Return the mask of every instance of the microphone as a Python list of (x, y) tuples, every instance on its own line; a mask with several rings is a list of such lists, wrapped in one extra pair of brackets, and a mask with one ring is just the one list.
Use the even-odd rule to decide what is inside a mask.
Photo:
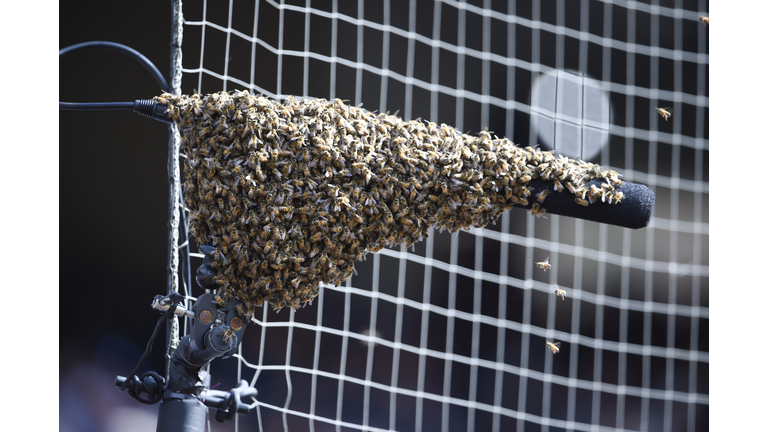
[(388, 113), (375, 113), (335, 100), (288, 97), (281, 102), (241, 91), (176, 96), (166, 93), (154, 98), (181, 132), (182, 150), (185, 154), (184, 195), (190, 214), (190, 231), (199, 244), (213, 247), (211, 267), (217, 272), (212, 278), (224, 302), (234, 297), (246, 303), (249, 318), (255, 313), (254, 308), (268, 302), (274, 309), (303, 307), (315, 298), (320, 283), (340, 285), (354, 273), (354, 262), (387, 246), (411, 245), (427, 236), (429, 227), (452, 231), (484, 226), (515, 206), (529, 209), (533, 215), (557, 214), (637, 229), (648, 225), (656, 196), (644, 185), (624, 182), (616, 171), (603, 169), (599, 165), (528, 147), (522, 148), (485, 130), (476, 136), (464, 135), (451, 126), (418, 120), (406, 121)]

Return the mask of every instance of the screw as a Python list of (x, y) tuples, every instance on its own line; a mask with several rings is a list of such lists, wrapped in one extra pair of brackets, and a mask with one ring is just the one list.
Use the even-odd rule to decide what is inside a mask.
[(200, 312), (199, 317), (200, 320), (203, 324), (207, 324), (211, 322), (213, 318), (213, 316), (210, 310), (205, 309)]
[(234, 329), (235, 331), (239, 331), (243, 326), (243, 321), (238, 317), (233, 317), (230, 321), (230, 327)]

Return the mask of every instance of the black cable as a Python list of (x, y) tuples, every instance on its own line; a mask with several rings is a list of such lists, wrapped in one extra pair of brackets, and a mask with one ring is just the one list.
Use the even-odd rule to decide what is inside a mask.
[(136, 375), (141, 368), (151, 352), (153, 344), (159, 333), (162, 324), (173, 315), (179, 303), (174, 302), (167, 312), (160, 318), (146, 346), (145, 352), (139, 360), (137, 365), (128, 376), (128, 379), (122, 385), (120, 390), (123, 391), (127, 387), (127, 383)]
[(59, 102), (60, 109), (73, 110), (116, 110), (133, 109), (134, 105), (134, 102), (108, 102), (86, 103), (81, 103)]
[[(94, 103), (84, 102), (59, 102), (59, 108), (67, 110), (113, 110), (130, 109), (144, 116), (152, 118), (168, 123), (172, 121), (165, 113), (165, 108), (159, 105), (153, 100), (137, 100), (133, 102), (98, 102)], [(60, 58), (67, 55), (77, 52), (98, 49), (114, 51), (127, 55), (142, 64), (153, 76), (160, 86), (163, 91), (170, 93), (170, 88), (167, 82), (156, 66), (143, 55), (134, 49), (127, 46), (113, 42), (103, 41), (92, 41), (74, 45), (64, 48), (59, 51)]]
[(84, 51), (95, 49), (101, 49), (119, 52), (125, 54), (141, 63), (153, 75), (155, 79), (160, 85), (162, 90), (170, 93), (170, 87), (165, 79), (157, 67), (143, 55), (134, 49), (127, 46), (113, 42), (103, 41), (91, 41), (74, 45), (62, 49), (58, 52), (60, 57), (68, 55), (75, 52)]

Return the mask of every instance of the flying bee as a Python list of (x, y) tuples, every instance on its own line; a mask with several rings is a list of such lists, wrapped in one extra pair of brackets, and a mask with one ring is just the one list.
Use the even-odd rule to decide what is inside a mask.
[(704, 16), (700, 16), (699, 19), (699, 21), (706, 25), (709, 25), (709, 17)]
[(535, 263), (538, 267), (542, 269), (546, 272), (547, 270), (551, 268), (551, 264), (549, 262), (549, 257), (547, 257), (544, 261)]
[(560, 342), (556, 342), (552, 343), (553, 342), (546, 341), (546, 345), (548, 349), (549, 349), (554, 353), (552, 354), (556, 354), (560, 351), (560, 347), (561, 343)]
[(561, 289), (556, 286), (555, 287), (555, 292), (556, 296), (563, 298), (561, 299), (565, 301), (566, 291)]
[(671, 115), (671, 114), (668, 110), (672, 108), (670, 107), (664, 108), (660, 108), (656, 107), (657, 112), (663, 117), (665, 121), (668, 121), (668, 119)]
[(536, 201), (540, 203), (543, 203), (545, 199), (549, 192), (549, 190), (545, 189), (537, 194), (536, 195)]

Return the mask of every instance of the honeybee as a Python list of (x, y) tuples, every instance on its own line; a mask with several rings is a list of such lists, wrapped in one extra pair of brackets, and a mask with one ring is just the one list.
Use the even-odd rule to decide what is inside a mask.
[(704, 16), (700, 16), (699, 19), (699, 21), (706, 25), (710, 24), (709, 23), (709, 17)]
[(546, 341), (546, 345), (548, 349), (549, 349), (554, 353), (552, 354), (556, 354), (559, 352), (561, 343), (560, 342), (556, 342), (552, 343), (553, 342)]
[(543, 203), (545, 199), (549, 192), (549, 190), (545, 189), (535, 195), (536, 197), (536, 201), (540, 203)]
[(535, 263), (538, 267), (542, 269), (546, 272), (547, 270), (551, 268), (551, 264), (549, 262), (549, 257), (547, 257), (544, 261)]
[(546, 208), (542, 207), (538, 202), (534, 203), (530, 211), (530, 214), (537, 217), (537, 218), (542, 217), (546, 218), (546, 216), (544, 216), (545, 211), (546, 213)]
[(225, 307), (227, 305), (227, 301), (218, 294), (217, 293), (214, 297), (214, 299), (221, 307)]
[(672, 108), (670, 107), (664, 108), (660, 108), (656, 107), (657, 112), (663, 117), (665, 121), (668, 121), (668, 119), (671, 115), (671, 114), (668, 110)]
[(278, 249), (274, 248), (269, 253), (267, 256), (267, 260), (271, 262), (275, 262), (277, 257), (277, 250)]
[(267, 242), (263, 249), (263, 252), (266, 253), (270, 252), (274, 245), (274, 241), (271, 241), (271, 240)]
[(222, 337), (222, 341), (226, 344), (228, 344), (230, 340), (230, 339), (235, 333), (234, 329), (232, 329), (230, 328), (226, 330)]
[(589, 205), (589, 201), (583, 199), (578, 197), (577, 196), (574, 200), (576, 203), (585, 207), (586, 207)]
[(559, 289), (556, 285), (555, 290), (556, 297), (557, 296), (562, 298), (562, 300), (565, 300), (566, 292), (565, 290)]
[(246, 312), (242, 305), (238, 304), (235, 308), (236, 312), (239, 316), (245, 316)]

